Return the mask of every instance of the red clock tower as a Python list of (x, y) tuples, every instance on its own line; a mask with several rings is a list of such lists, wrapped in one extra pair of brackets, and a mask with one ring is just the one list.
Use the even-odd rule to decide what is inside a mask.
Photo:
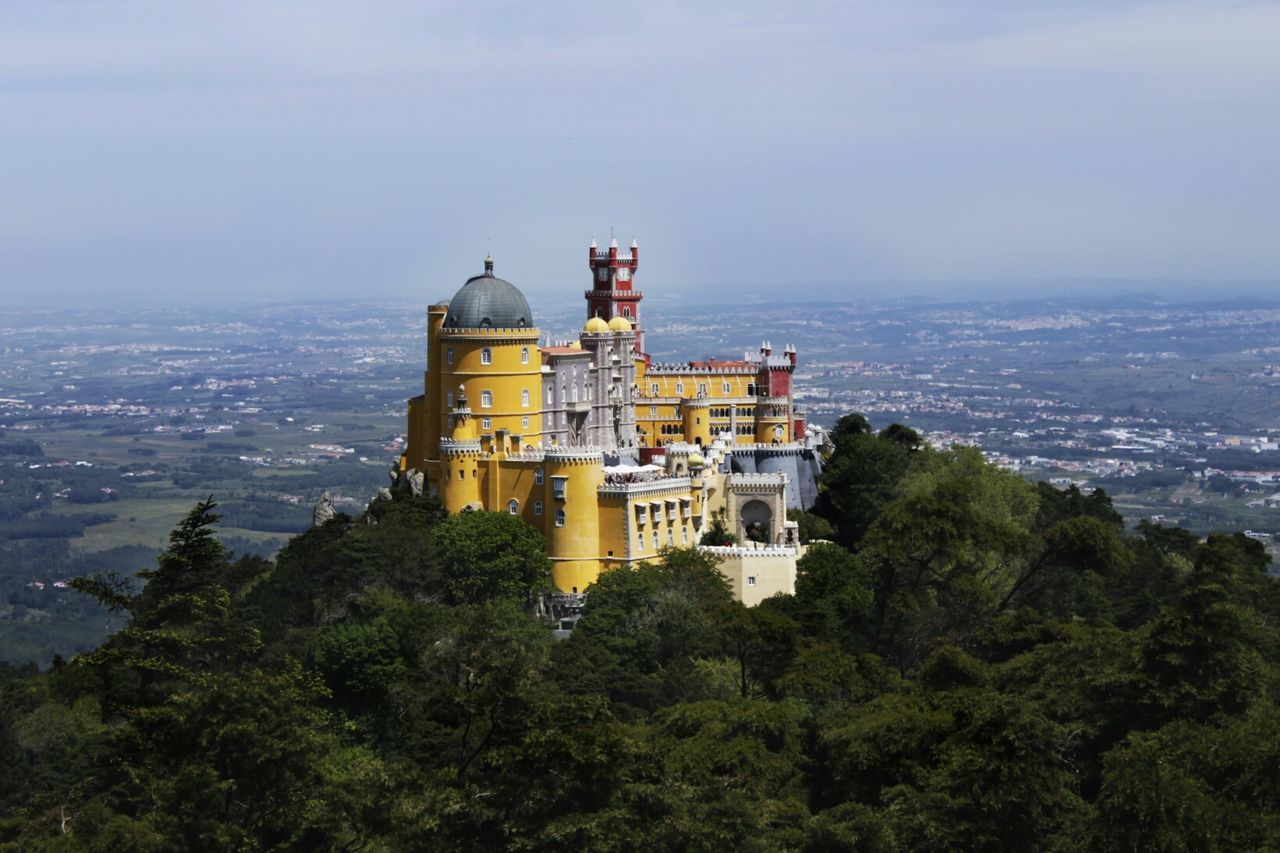
[(633, 239), (629, 252), (620, 252), (616, 239), (612, 239), (607, 250), (599, 249), (593, 239), (589, 248), (589, 264), (593, 279), (593, 288), (584, 292), (588, 305), (588, 318), (599, 317), (607, 321), (617, 317), (624, 317), (630, 323), (635, 332), (635, 352), (639, 355), (644, 355), (643, 331), (640, 322), (640, 304), (643, 294), (633, 288), (634, 275), (638, 267), (638, 243)]

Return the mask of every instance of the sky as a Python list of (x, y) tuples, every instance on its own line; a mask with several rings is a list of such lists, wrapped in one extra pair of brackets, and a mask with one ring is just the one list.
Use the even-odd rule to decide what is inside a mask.
[(591, 238), (641, 244), (638, 287), (661, 298), (812, 295), (849, 299), (922, 292), (956, 297), (996, 286), (1023, 295), (1177, 288), (1217, 293), (1241, 286), (1280, 294), (1280, 3), (1073, 2), (755, 2), (529, 3), (272, 0), (3, 0), (0, 4), (0, 297), (6, 304), (107, 304), (379, 297), (424, 304), (447, 297), (493, 253), (497, 271), (536, 300), (587, 288), (586, 248)]

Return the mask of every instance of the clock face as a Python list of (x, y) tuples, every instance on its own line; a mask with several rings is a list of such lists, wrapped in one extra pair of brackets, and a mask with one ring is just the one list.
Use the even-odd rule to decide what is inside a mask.
[(630, 278), (630, 273), (629, 269), (622, 268), (617, 270), (617, 280), (622, 281), (628, 281)]

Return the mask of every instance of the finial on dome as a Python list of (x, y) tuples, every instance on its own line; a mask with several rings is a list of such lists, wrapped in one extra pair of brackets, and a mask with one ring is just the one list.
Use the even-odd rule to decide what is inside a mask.
[(485, 275), (492, 277), (493, 273), (494, 263), (491, 254), (486, 254), (484, 261)]

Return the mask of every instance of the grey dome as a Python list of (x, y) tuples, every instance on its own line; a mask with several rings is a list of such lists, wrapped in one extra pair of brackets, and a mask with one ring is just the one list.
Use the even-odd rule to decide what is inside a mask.
[(448, 303), (448, 310), (444, 324), (445, 328), (525, 328), (533, 326), (532, 314), (527, 301), (523, 295), (513, 284), (493, 275), (493, 260), (486, 257), (484, 274), (470, 278)]

